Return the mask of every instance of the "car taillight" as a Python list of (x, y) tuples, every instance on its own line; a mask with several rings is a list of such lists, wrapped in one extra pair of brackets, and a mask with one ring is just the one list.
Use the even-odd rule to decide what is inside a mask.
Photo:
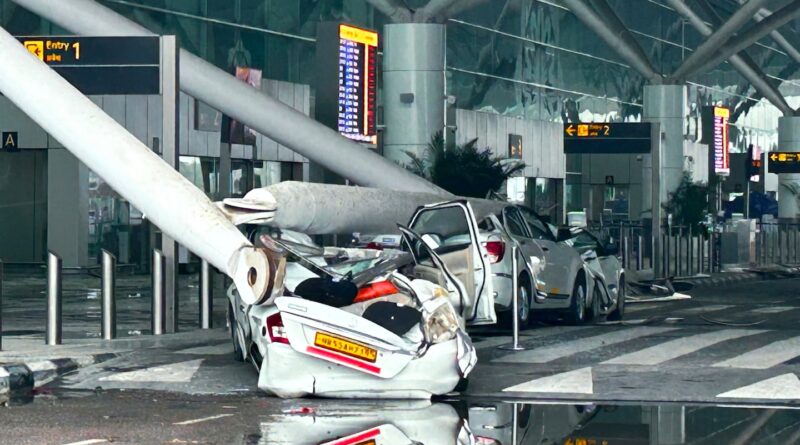
[(359, 289), (358, 293), (353, 302), (357, 303), (373, 299), (384, 296), (398, 293), (398, 289), (389, 281), (380, 281), (368, 284)]
[(493, 264), (502, 261), (505, 251), (505, 246), (504, 242), (500, 241), (490, 241), (482, 243), (486, 249), (489, 261)]
[(374, 242), (370, 242), (366, 245), (366, 249), (383, 250), (384, 246), (379, 243)]
[(272, 343), (283, 343), (288, 345), (289, 341), (287, 336), (285, 330), (281, 315), (279, 312), (266, 317), (266, 330)]

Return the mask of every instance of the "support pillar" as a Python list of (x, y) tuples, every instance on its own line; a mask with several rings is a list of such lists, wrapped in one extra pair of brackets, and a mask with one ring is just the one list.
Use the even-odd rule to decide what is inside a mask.
[(384, 29), (383, 82), (384, 123), (387, 128), (383, 134), (384, 156), (391, 160), (401, 164), (407, 164), (409, 159), (406, 152), (412, 152), (421, 157), (425, 157), (425, 150), (433, 135), (444, 128), (445, 101), (444, 80), (445, 48), (445, 26), (440, 24), (422, 23), (387, 24)]
[[(645, 85), (644, 90), (644, 100), (643, 121), (648, 122), (659, 123), (661, 130), (661, 140), (662, 160), (660, 168), (657, 173), (660, 177), (660, 202), (654, 205), (660, 205), (668, 200), (669, 194), (678, 188), (683, 174), (684, 154), (684, 134), (687, 103), (687, 91), (685, 85)], [(642, 180), (642, 212), (647, 212), (646, 217), (652, 217), (652, 182), (646, 179)], [(649, 178), (653, 173), (651, 156), (645, 154), (643, 165), (643, 178)]]
[[(800, 174), (779, 174), (779, 186), (778, 190), (779, 210), (779, 221), (789, 223), (796, 223), (800, 218)], [(791, 116), (789, 117), (780, 117), (778, 123), (778, 151), (800, 151), (800, 116)]]
[(52, 149), (48, 151), (47, 184), (47, 249), (58, 253), (61, 257), (65, 268), (88, 267), (89, 206), (88, 191), (89, 173), (88, 168), (66, 149)]

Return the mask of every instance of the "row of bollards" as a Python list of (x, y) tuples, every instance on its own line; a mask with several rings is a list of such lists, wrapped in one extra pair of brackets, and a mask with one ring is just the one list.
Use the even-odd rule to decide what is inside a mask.
[[(47, 269), (47, 312), (46, 345), (58, 345), (62, 343), (62, 260), (56, 253), (48, 252)], [(117, 261), (115, 255), (103, 249), (101, 265), (101, 328), (103, 340), (111, 340), (117, 337), (116, 314), (116, 275)], [(161, 335), (165, 333), (166, 310), (165, 305), (165, 262), (163, 253), (156, 249), (153, 253), (153, 268), (151, 276), (152, 293), (151, 316), (151, 330), (154, 335)], [(213, 309), (211, 268), (207, 261), (202, 260), (200, 274), (199, 298), (200, 302), (199, 324), (202, 329), (210, 329), (212, 325), (212, 313)], [(0, 350), (2, 347), (2, 262), (0, 262)]]

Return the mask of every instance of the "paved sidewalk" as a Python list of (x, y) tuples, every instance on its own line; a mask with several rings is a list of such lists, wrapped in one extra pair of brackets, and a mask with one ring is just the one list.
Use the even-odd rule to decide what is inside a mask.
[[(29, 393), (34, 388), (47, 383), (57, 377), (83, 367), (115, 358), (138, 349), (160, 347), (172, 344), (192, 346), (201, 346), (213, 336), (217, 342), (221, 329), (214, 330), (215, 334), (199, 330), (199, 303), (197, 275), (182, 275), (179, 279), (179, 333), (156, 337), (150, 335), (151, 298), (150, 277), (146, 275), (118, 275), (116, 289), (117, 323), (117, 340), (107, 341), (100, 340), (101, 327), (100, 278), (87, 274), (62, 276), (62, 346), (45, 346), (46, 316), (46, 280), (43, 274), (7, 274), (3, 283), (2, 315), (2, 349), (0, 353), (0, 403), (7, 400), (10, 394)], [(224, 328), (227, 302), (221, 281), (217, 281), (214, 290), (213, 326)]]
[(97, 339), (66, 340), (63, 345), (51, 346), (45, 345), (42, 339), (31, 336), (4, 338), (4, 349), (0, 354), (0, 403), (8, 393), (25, 393), (50, 382), (56, 378), (84, 367), (121, 357), (146, 349), (169, 348), (178, 349), (197, 348), (223, 341), (228, 338), (227, 329), (223, 326), (210, 330), (199, 330), (154, 336), (149, 335), (123, 338), (109, 341)]

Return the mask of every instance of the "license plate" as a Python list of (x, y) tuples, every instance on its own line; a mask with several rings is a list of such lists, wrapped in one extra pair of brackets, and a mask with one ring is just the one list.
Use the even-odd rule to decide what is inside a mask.
[(373, 363), (377, 360), (377, 350), (355, 342), (333, 335), (321, 332), (316, 332), (314, 344), (319, 347), (344, 354), (353, 357)]

